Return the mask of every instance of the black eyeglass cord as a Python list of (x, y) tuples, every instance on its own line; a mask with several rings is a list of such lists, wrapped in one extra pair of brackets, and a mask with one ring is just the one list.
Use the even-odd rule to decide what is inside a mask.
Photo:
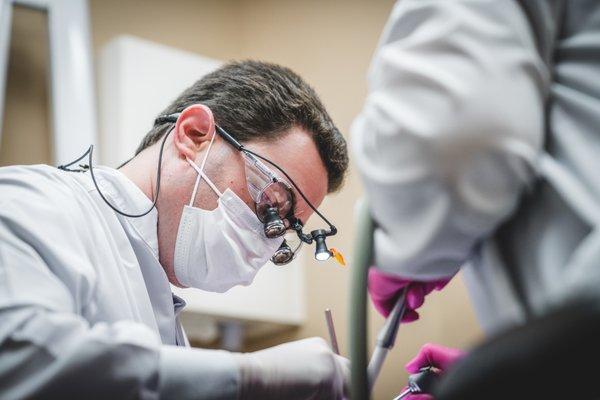
[[(161, 169), (163, 152), (167, 137), (172, 133), (172, 129), (165, 134), (160, 147), (157, 170), (156, 187), (156, 191), (153, 197), (153, 201), (151, 207), (145, 212), (138, 214), (132, 214), (121, 211), (108, 201), (100, 189), (94, 174), (93, 165), (93, 155), (94, 145), (90, 145), (87, 151), (79, 158), (67, 164), (58, 166), (59, 169), (70, 172), (85, 172), (89, 170), (93, 183), (98, 193), (104, 202), (113, 210), (119, 214), (131, 218), (137, 218), (142, 217), (150, 213), (155, 208), (158, 198), (160, 190), (161, 174)], [(88, 155), (88, 165), (79, 165), (79, 169), (68, 168), (85, 158)]]

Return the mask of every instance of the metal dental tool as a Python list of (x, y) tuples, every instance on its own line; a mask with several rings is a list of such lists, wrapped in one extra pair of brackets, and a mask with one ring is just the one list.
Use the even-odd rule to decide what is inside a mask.
[(408, 289), (407, 285), (403, 290), (385, 323), (378, 334), (376, 346), (369, 363), (367, 371), (368, 375), (369, 388), (372, 388), (379, 374), (389, 350), (393, 348), (396, 338), (400, 323), (405, 311), (405, 301)]
[(332, 314), (330, 309), (326, 309), (325, 312), (325, 316), (328, 329), (332, 349), (334, 353), (338, 355), (340, 354), (338, 345), (337, 338), (333, 321)]
[(429, 393), (433, 385), (438, 378), (440, 371), (436, 368), (432, 366), (428, 366), (420, 369), (418, 373), (410, 375), (408, 381), (407, 389), (406, 389), (396, 397), (392, 400), (399, 400), (403, 399), (410, 394)]

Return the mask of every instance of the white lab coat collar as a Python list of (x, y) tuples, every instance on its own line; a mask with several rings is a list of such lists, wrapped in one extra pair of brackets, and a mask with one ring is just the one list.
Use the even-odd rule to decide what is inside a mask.
[[(140, 188), (136, 185), (127, 177), (118, 170), (106, 167), (95, 167), (95, 171), (100, 169), (101, 173), (94, 172), (103, 178), (98, 179), (98, 184), (103, 193), (116, 208), (129, 214), (138, 214), (146, 211), (152, 206), (152, 201), (144, 194)], [(158, 261), (158, 249), (157, 226), (158, 218), (156, 209), (152, 209), (147, 215), (139, 218), (127, 218), (129, 223), (148, 246)]]

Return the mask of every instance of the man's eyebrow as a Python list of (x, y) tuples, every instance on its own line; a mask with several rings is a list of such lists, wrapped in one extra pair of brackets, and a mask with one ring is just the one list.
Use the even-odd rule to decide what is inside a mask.
[(294, 218), (295, 218), (300, 221), (301, 224), (304, 225), (304, 221), (303, 221), (299, 218), (297, 214), (298, 210), (297, 209), (299, 202), (298, 200), (299, 196), (298, 189), (294, 186), (296, 185), (292, 185), (285, 179), (286, 183), (289, 185), (292, 190), (292, 206), (293, 214)]
[[(301, 217), (302, 217), (301, 213), (299, 214), (297, 209), (298, 203), (294, 198), (293, 206), (292, 211), (293, 209), (293, 217), (300, 222), (300, 224), (304, 225), (305, 223)], [(305, 209), (304, 211), (306, 211)]]
[(297, 215), (297, 210), (298, 202), (297, 197), (298, 197), (297, 193), (297, 189), (291, 185), (290, 185), (292, 196), (292, 205), (291, 210), (290, 212), (292, 217), (298, 219), (296, 213)]

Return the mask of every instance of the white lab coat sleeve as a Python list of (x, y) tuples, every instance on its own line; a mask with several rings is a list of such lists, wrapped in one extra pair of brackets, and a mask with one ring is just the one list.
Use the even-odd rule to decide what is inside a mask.
[(199, 399), (204, 400), (223, 399), (234, 400), (239, 397), (239, 384), (240, 380), (239, 367), (232, 353), (221, 350), (207, 350), (187, 348), (172, 346), (163, 346), (161, 350), (160, 377), (160, 388), (161, 398), (172, 399)]
[[(0, 391), (2, 399), (45, 398), (120, 399), (125, 398), (157, 399), (162, 398), (191, 399), (237, 399), (238, 371), (233, 355), (223, 351), (195, 350), (161, 345), (158, 335), (143, 324), (125, 320), (114, 323), (97, 323), (92, 325), (74, 311), (74, 302), (68, 289), (46, 266), (42, 257), (16, 234), (0, 222)], [(35, 292), (35, 296), (27, 296), (26, 292)]]
[(477, 244), (514, 210), (520, 193), (532, 174), (522, 161), (502, 148), (506, 142), (518, 143), (537, 153), (543, 143), (543, 107), (548, 74), (538, 54), (527, 20), (515, 0), (402, 0), (397, 3), (385, 29), (369, 72), (369, 92), (363, 109), (352, 125), (352, 145), (356, 163), (361, 173), (372, 212), (378, 226), (375, 235), (376, 265), (383, 270), (416, 280), (430, 280), (453, 276), (467, 259)]

